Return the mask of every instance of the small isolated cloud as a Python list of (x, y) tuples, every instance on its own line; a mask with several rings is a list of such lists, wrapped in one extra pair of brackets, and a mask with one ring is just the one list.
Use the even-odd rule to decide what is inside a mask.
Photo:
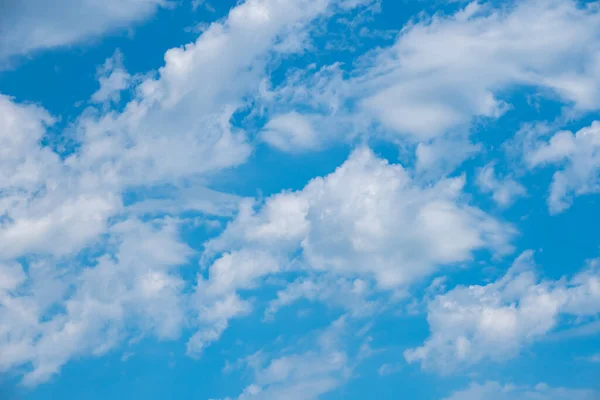
[(480, 190), (484, 193), (491, 193), (493, 199), (499, 206), (506, 207), (512, 204), (516, 198), (525, 196), (527, 192), (524, 186), (520, 184), (509, 176), (500, 177), (496, 174), (494, 162), (492, 162), (480, 169), (477, 178), (477, 184)]
[(403, 369), (403, 365), (398, 363), (396, 364), (386, 364), (388, 363), (381, 365), (377, 371), (380, 376), (387, 376), (392, 375), (398, 373)]
[(289, 152), (312, 150), (318, 147), (319, 143), (317, 134), (312, 126), (309, 115), (305, 115), (294, 112), (275, 116), (266, 124), (261, 134), (262, 139), (273, 147)]
[[(313, 343), (311, 350), (303, 351), (288, 349), (280, 354), (258, 353), (242, 361), (251, 369), (254, 379), (236, 399), (240, 400), (245, 399), (276, 400), (282, 399), (299, 400), (315, 400), (339, 387), (351, 377), (352, 371), (356, 362), (345, 349), (345, 339), (347, 326), (346, 319), (342, 317), (334, 322), (326, 329), (318, 334)], [(234, 400), (228, 397), (223, 400)]]
[(105, 61), (105, 62), (98, 71), (98, 79), (100, 87), (91, 97), (91, 101), (98, 103), (111, 102), (119, 102), (121, 91), (130, 87), (132, 78), (124, 68), (123, 63), (123, 54), (117, 49), (113, 55)]

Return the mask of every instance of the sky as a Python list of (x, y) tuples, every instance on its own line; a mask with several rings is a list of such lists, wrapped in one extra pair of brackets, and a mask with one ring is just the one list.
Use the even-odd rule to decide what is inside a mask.
[(509, 400), (598, 400), (600, 393), (600, 2), (572, 0), (466, 1), (457, 0), (9, 0), (0, 2), (0, 400), (84, 399), (329, 400), (340, 399)]

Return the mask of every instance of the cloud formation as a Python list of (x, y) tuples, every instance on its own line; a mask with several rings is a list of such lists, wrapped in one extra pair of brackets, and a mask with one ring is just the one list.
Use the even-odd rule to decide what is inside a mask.
[(95, 0), (89, 1), (67, 0), (56, 1), (51, 4), (44, 0), (25, 0), (21, 1), (3, 1), (0, 7), (0, 67), (9, 57), (27, 55), (36, 51), (56, 48), (73, 45), (117, 30), (126, 28), (135, 23), (141, 22), (154, 14), (158, 8), (167, 6), (171, 3), (167, 0)]
[[(222, 310), (223, 328), (227, 319), (247, 313), (249, 304), (238, 297), (237, 290), (255, 287), (256, 279), (275, 274), (297, 270), (332, 276), (339, 297), (324, 291), (314, 294), (316, 283), (299, 281), (280, 293), (278, 300), (271, 304), (272, 311), (301, 298), (337, 300), (338, 304), (356, 307), (370, 307), (364, 300), (356, 301), (368, 294), (371, 283), (381, 291), (400, 291), (448, 266), (470, 261), (474, 252), (485, 249), (501, 254), (511, 251), (510, 240), (514, 232), (512, 227), (497, 220), (469, 204), (462, 196), (464, 177), (448, 178), (430, 186), (414, 181), (407, 169), (378, 158), (368, 147), (354, 150), (345, 163), (330, 175), (312, 180), (301, 191), (280, 193), (266, 199), (263, 204), (244, 203), (238, 214), (221, 235), (206, 244), (206, 254), (222, 254), (208, 268), (208, 278), (199, 275), (197, 295), (201, 300), (200, 318), (204, 320), (205, 306), (212, 319), (217, 310)], [(201, 332), (192, 343), (194, 348), (201, 350), (208, 340), (218, 337), (210, 327), (208, 338)], [(212, 305), (203, 300), (214, 293), (217, 297)]]
[(523, 156), (529, 168), (538, 168), (551, 165), (557, 166), (561, 169), (554, 173), (547, 202), (550, 212), (554, 214), (561, 213), (570, 207), (574, 197), (589, 194), (600, 192), (600, 122), (595, 121), (589, 126), (581, 129), (575, 133), (564, 131), (557, 132), (550, 137), (539, 137), (535, 130), (524, 137)]
[(430, 329), (430, 335), (421, 347), (407, 350), (404, 354), (408, 362), (420, 362), (423, 368), (448, 373), (459, 371), (484, 361), (502, 362), (516, 357), (523, 348), (542, 338), (559, 325), (559, 317), (595, 317), (600, 311), (600, 285), (599, 260), (590, 260), (586, 268), (568, 280), (564, 279), (558, 281), (540, 280), (534, 270), (533, 253), (529, 251), (520, 255), (505, 275), (494, 282), (484, 285), (458, 286), (447, 292), (434, 297), (428, 304), (427, 317)]

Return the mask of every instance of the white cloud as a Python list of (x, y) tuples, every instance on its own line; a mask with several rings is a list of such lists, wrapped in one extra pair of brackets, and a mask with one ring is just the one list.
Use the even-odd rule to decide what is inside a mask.
[[(53, 375), (72, 357), (103, 354), (136, 331), (167, 339), (177, 337), (191, 310), (199, 332), (187, 344), (192, 356), (220, 337), (231, 319), (252, 312), (253, 302), (239, 293), (258, 289), (266, 277), (291, 271), (303, 274), (270, 303), (267, 315), (301, 298), (329, 302), (363, 316), (378, 305), (369, 298), (373, 292), (396, 294), (447, 266), (468, 262), (479, 249), (506, 254), (514, 230), (471, 205), (463, 194), (464, 176), (424, 184), (401, 166), (390, 164), (362, 147), (331, 175), (313, 180), (302, 190), (277, 194), (262, 202), (242, 201), (239, 213), (222, 235), (206, 244), (206, 274), (199, 274), (193, 297), (187, 298), (175, 267), (187, 262), (191, 251), (179, 240), (175, 221), (168, 219), (143, 223), (130, 216), (163, 211), (176, 214), (186, 209), (228, 215), (240, 199), (189, 186), (203, 185), (211, 173), (242, 164), (253, 151), (245, 133), (231, 124), (233, 113), (248, 106), (248, 99), (259, 94), (311, 103), (317, 111), (341, 117), (325, 123), (317, 112), (306, 115), (277, 109), (262, 134), (264, 140), (286, 151), (319, 148), (329, 127), (368, 125), (371, 118), (421, 143), (418, 164), (429, 170), (450, 142), (444, 132), (465, 125), (475, 116), (498, 117), (505, 105), (494, 97), (495, 91), (516, 83), (551, 87), (578, 109), (596, 108), (597, 97), (580, 81), (593, 78), (589, 68), (575, 76), (563, 60), (570, 57), (592, 61), (577, 45), (593, 43), (597, 13), (574, 7), (572, 2), (554, 3), (527, 2), (505, 12), (474, 13), (411, 25), (402, 32), (395, 46), (380, 53), (373, 65), (346, 83), (338, 67), (324, 67), (305, 90), (264, 91), (265, 69), (275, 52), (303, 51), (306, 31), (313, 20), (336, 8), (358, 5), (357, 1), (299, 0), (250, 0), (235, 7), (225, 20), (210, 25), (194, 43), (167, 51), (163, 68), (133, 86), (134, 96), (121, 111), (89, 109), (76, 122), (78, 149), (63, 160), (42, 142), (53, 119), (45, 110), (0, 96), (1, 183), (0, 213), (0, 372), (24, 366), (28, 372), (24, 382), (35, 385)], [(339, 385), (345, 375), (345, 354), (329, 346), (322, 351), (281, 357), (256, 370), (256, 381), (242, 396), (315, 398)], [(521, 339), (519, 314), (549, 306), (548, 314), (526, 320), (534, 332), (545, 332), (553, 326), (554, 304), (545, 294), (546, 284), (529, 281), (538, 289), (515, 308), (502, 303), (513, 298), (503, 282), (489, 288), (496, 296), (491, 310), (474, 309), (483, 314), (479, 328), (483, 343), (493, 343), (509, 353), (529, 339)], [(162, 1), (129, 2), (99, 13), (92, 25), (38, 25), (48, 36), (39, 41), (37, 29), (23, 38), (29, 45), (13, 50), (11, 35), (0, 40), (0, 57), (75, 43), (151, 14)], [(585, 316), (596, 310), (597, 276), (592, 270), (575, 278), (561, 291), (554, 287), (550, 294), (561, 294), (560, 311)], [(108, 103), (119, 100), (117, 93), (133, 83), (116, 56), (104, 65), (93, 102)], [(174, 188), (168, 199), (148, 199), (124, 208), (122, 192), (168, 184)], [(362, 99), (356, 119), (340, 108), (347, 97)], [(75, 255), (84, 248), (94, 252), (94, 266), (81, 268)], [(471, 350), (461, 338), (458, 348), (471, 360), (488, 357), (484, 350)], [(33, 255), (46, 257), (26, 270), (13, 259)], [(21, 13), (27, 25), (44, 9), (25, 9)], [(459, 288), (443, 296), (460, 294), (480, 301), (477, 292)], [(497, 319), (506, 320), (507, 336), (495, 337)], [(75, 18), (85, 5), (76, 5), (60, 18)], [(462, 149), (461, 158), (478, 150), (468, 142)], [(437, 350), (433, 343), (417, 354), (422, 358)], [(503, 340), (517, 337), (517, 345), (502, 347)], [(522, 22), (533, 16), (535, 34)], [(106, 254), (96, 256), (97, 246), (108, 246)], [(359, 88), (348, 95), (348, 82)], [(501, 39), (515, 35), (528, 40)], [(455, 339), (441, 337), (442, 345)], [(424, 124), (422, 116), (435, 118)], [(437, 316), (432, 302), (431, 319)]]
[[(111, 112), (100, 114), (92, 112), (85, 113), (80, 119), (78, 125), (82, 150), (67, 162), (78, 168), (99, 168), (109, 171), (121, 184), (136, 185), (150, 185), (167, 182), (176, 184), (181, 180), (239, 165), (249, 157), (252, 149), (244, 132), (232, 126), (231, 119), (235, 111), (248, 106), (247, 99), (257, 95), (265, 75), (265, 66), (277, 53), (277, 45), (288, 37), (297, 35), (310, 29), (312, 21), (339, 6), (338, 1), (332, 0), (307, 1), (251, 0), (234, 7), (224, 21), (212, 23), (194, 42), (179, 48), (173, 48), (165, 53), (165, 65), (159, 69), (157, 77), (148, 77), (136, 86), (134, 99), (127, 104), (121, 113)], [(296, 130), (292, 133), (303, 145), (307, 145), (306, 130)], [(282, 123), (275, 120), (275, 128), (281, 131)]]
[(266, 320), (272, 319), (279, 310), (296, 302), (305, 299), (314, 302), (319, 302), (348, 310), (349, 314), (356, 317), (371, 315), (376, 311), (379, 306), (376, 300), (369, 300), (369, 296), (374, 292), (369, 282), (358, 278), (354, 279), (350, 279), (324, 275), (314, 275), (316, 276), (299, 278), (289, 284), (283, 289), (277, 292), (277, 297), (270, 301), (265, 313)]
[[(103, 354), (124, 339), (140, 331), (163, 339), (176, 338), (185, 321), (182, 290), (184, 284), (173, 267), (186, 263), (191, 250), (179, 241), (176, 223), (168, 220), (146, 223), (130, 220), (111, 226), (109, 246), (115, 249), (97, 258), (93, 266), (84, 268), (57, 267), (49, 263), (30, 264), (26, 275), (19, 266), (1, 266), (0, 275), (12, 277), (0, 291), (0, 370), (5, 371), (19, 366), (26, 367), (25, 384), (34, 385), (47, 379), (58, 371), (71, 357)], [(51, 311), (52, 306), (58, 306), (58, 311)]]
[(430, 274), (441, 266), (470, 260), (472, 250), (489, 248), (501, 251), (508, 250), (507, 243), (511, 234), (511, 229), (465, 203), (460, 197), (465, 178), (461, 177), (442, 180), (431, 186), (422, 186), (411, 178), (410, 174), (399, 165), (391, 165), (375, 156), (369, 149), (359, 149), (352, 154), (347, 162), (326, 178), (313, 180), (303, 191), (310, 206), (305, 217), (311, 226), (302, 244), (304, 259), (313, 269), (372, 278), (382, 289), (408, 285)]
[[(469, 204), (462, 196), (464, 177), (445, 179), (434, 185), (421, 185), (403, 168), (376, 157), (370, 149), (360, 148), (352, 153), (346, 162), (330, 175), (312, 180), (301, 191), (280, 193), (266, 199), (264, 204), (245, 203), (238, 214), (221, 235), (206, 244), (207, 254), (226, 253), (209, 265), (209, 280), (199, 279), (197, 295), (201, 298), (216, 290), (224, 299), (233, 296), (239, 301), (237, 290), (252, 288), (256, 279), (291, 270), (313, 272), (320, 277), (297, 281), (278, 294), (278, 299), (271, 303), (267, 316), (279, 308), (301, 298), (331, 301), (358, 314), (368, 314), (375, 305), (367, 299), (374, 289), (393, 292), (404, 290), (445, 266), (470, 261), (474, 251), (485, 249), (500, 253), (512, 250), (508, 244), (514, 230)], [(332, 281), (338, 293), (321, 290), (315, 279)], [(222, 321), (234, 316), (228, 307)], [(247, 314), (247, 308), (238, 308), (239, 315)]]
[(199, 273), (196, 287), (193, 306), (197, 311), (201, 330), (194, 335), (187, 343), (187, 354), (194, 356), (200, 355), (203, 349), (212, 342), (218, 340), (223, 331), (227, 328), (229, 319), (248, 314), (251, 309), (251, 303), (238, 297), (237, 290), (256, 288), (258, 280), (266, 275), (279, 272), (280, 268), (278, 260), (268, 254), (260, 252), (239, 251), (225, 254), (215, 261), (209, 270), (209, 277), (205, 280)]
[(132, 78), (124, 68), (123, 63), (123, 54), (117, 49), (114, 54), (109, 58), (105, 62), (98, 71), (99, 89), (91, 96), (91, 100), (98, 103), (109, 102), (119, 102), (120, 98), (120, 93), (131, 85)]
[[(166, 339), (178, 337), (191, 303), (199, 315), (193, 322), (203, 330), (189, 342), (201, 348), (202, 342), (217, 339), (231, 317), (248, 312), (251, 303), (238, 297), (235, 290), (249, 288), (265, 274), (279, 271), (280, 266), (269, 252), (233, 252), (213, 265), (207, 282), (198, 283), (201, 294), (190, 300), (184, 292), (184, 283), (173, 268), (187, 262), (190, 250), (179, 241), (175, 220), (140, 222), (132, 215), (169, 213), (178, 214), (188, 209), (228, 216), (240, 199), (204, 189), (207, 174), (243, 163), (252, 151), (244, 133), (232, 126), (230, 119), (235, 111), (246, 106), (246, 98), (257, 92), (274, 48), (287, 37), (308, 29), (312, 20), (341, 5), (338, 1), (318, 0), (249, 0), (233, 8), (225, 20), (211, 25), (194, 43), (167, 51), (164, 65), (155, 76), (148, 75), (133, 87), (134, 95), (121, 111), (110, 110), (109, 103), (118, 100), (117, 92), (133, 82), (122, 66), (118, 52), (100, 68), (100, 89), (91, 100), (104, 103), (101, 109), (87, 108), (74, 125), (78, 147), (61, 158), (50, 146), (41, 144), (49, 139), (47, 129), (55, 120), (40, 107), (15, 103), (12, 99), (0, 95), (1, 187), (0, 208), (1, 276), (5, 278), (0, 299), (1, 371), (22, 367), (27, 371), (24, 382), (33, 385), (48, 379), (73, 357), (103, 354), (135, 331)], [(159, 2), (143, 2), (94, 5), (96, 22), (110, 29), (102, 10), (108, 5), (111, 13), (119, 13), (119, 21), (129, 20), (142, 5), (151, 13)], [(63, 41), (53, 41), (49, 31), (48, 41), (25, 50), (56, 46), (77, 40), (70, 36)], [(132, 190), (143, 200), (124, 208), (122, 195)], [(36, 264), (25, 271), (12, 260), (17, 257)], [(77, 5), (62, 17), (74, 18), (84, 5)], [(92, 259), (92, 266), (82, 265), (81, 250)], [(157, 185), (168, 186), (166, 198)], [(247, 269), (239, 268), (238, 262), (249, 262)], [(23, 13), (41, 11), (24, 8)]]
[(599, 393), (593, 390), (560, 388), (554, 388), (542, 383), (539, 384), (534, 387), (523, 387), (510, 384), (501, 384), (497, 382), (489, 381), (482, 384), (473, 383), (466, 389), (455, 392), (444, 400), (478, 400), (482, 399), (491, 400), (586, 400), (592, 400), (598, 397)]
[(420, 362), (423, 368), (436, 370), (447, 373), (466, 368), (486, 360), (500, 362), (517, 356), (522, 348), (543, 337), (557, 327), (559, 316), (594, 317), (600, 312), (600, 275), (598, 271), (598, 260), (590, 261), (588, 267), (569, 280), (550, 281), (546, 280), (539, 281), (535, 274), (531, 252), (525, 252), (515, 262), (505, 276), (487, 285), (458, 286), (444, 294), (438, 295), (429, 302), (427, 319), (430, 327), (430, 336), (421, 347), (408, 350), (404, 354), (408, 362)]
[(548, 1), (530, 0), (511, 4), (503, 9), (495, 9), (489, 5), (467, 6), (468, 13), (461, 11), (451, 16), (437, 16), (407, 25), (402, 31), (394, 45), (378, 54), (369, 75), (377, 92), (364, 101), (364, 106), (372, 112), (387, 126), (399, 132), (409, 134), (421, 140), (427, 140), (470, 121), (472, 117), (497, 117), (503, 113), (505, 106), (495, 93), (512, 85), (531, 85), (554, 90), (563, 101), (572, 102), (576, 108), (595, 109), (600, 105), (600, 92), (594, 89), (600, 77), (597, 73), (599, 59), (587, 50), (600, 47), (599, 13), (595, 7), (580, 7), (573, 1)]
[(168, 0), (108, 0), (96, 1), (62, 0), (49, 3), (44, 0), (3, 1), (0, 10), (0, 62), (5, 61), (8, 57), (28, 54), (35, 51), (73, 45), (111, 32), (115, 30), (126, 28), (132, 24), (140, 22), (150, 17), (158, 8), (169, 4)]
[(513, 203), (516, 198), (524, 196), (528, 193), (524, 187), (509, 176), (500, 177), (496, 175), (495, 167), (495, 163), (490, 163), (480, 169), (477, 178), (477, 185), (483, 193), (491, 193), (494, 201), (502, 207), (506, 207)]
[(359, 98), (364, 110), (389, 129), (419, 144), (417, 162), (427, 168), (441, 168), (437, 165), (450, 163), (450, 169), (473, 153), (466, 138), (474, 118), (499, 118), (510, 106), (501, 99), (503, 91), (516, 87), (534, 87), (543, 94), (556, 97), (580, 113), (600, 108), (599, 80), (600, 62), (597, 51), (588, 52), (590, 48), (600, 49), (600, 14), (595, 6), (580, 6), (574, 1), (551, 1), (529, 0), (514, 2), (502, 8), (495, 8), (489, 4), (470, 3), (465, 9), (449, 16), (439, 15), (411, 23), (404, 27), (394, 45), (377, 53), (370, 62), (370, 66), (356, 82), (361, 89)]
[(378, 374), (381, 376), (387, 376), (395, 374), (401, 371), (404, 365), (400, 364), (383, 364), (378, 370)]
[[(471, 143), (469, 137), (475, 120), (500, 118), (512, 105), (505, 103), (506, 93), (517, 87), (535, 88), (542, 96), (555, 98), (566, 105), (565, 109), (581, 113), (600, 108), (600, 56), (600, 13), (595, 5), (581, 5), (574, 0), (562, 1), (525, 0), (513, 2), (498, 8), (491, 4), (472, 2), (454, 14), (437, 14), (429, 18), (416, 19), (404, 26), (393, 45), (368, 53), (348, 72), (342, 71), (337, 63), (317, 70), (313, 64), (303, 71), (295, 71), (282, 84), (266, 92), (262, 101), (268, 112), (277, 115), (299, 106), (309, 110), (313, 124), (319, 121), (319, 139), (322, 144), (332, 140), (353, 140), (356, 136), (379, 135), (387, 139), (417, 145), (417, 164), (420, 170), (434, 176), (452, 171), (455, 166), (479, 150), (479, 145)], [(287, 138), (287, 144), (277, 143), (278, 148), (297, 149), (293, 144), (294, 135), (281, 136), (277, 139)]]
[(296, 112), (292, 112), (275, 116), (266, 124), (261, 134), (262, 139), (272, 146), (285, 151), (290, 152), (315, 149), (318, 145), (317, 133), (314, 130), (310, 120), (310, 116), (300, 114)]
[(104, 191), (86, 179), (86, 175), (65, 166), (51, 149), (40, 144), (46, 133), (46, 128), (54, 122), (47, 112), (35, 106), (18, 104), (0, 94), (0, 135), (2, 159), (0, 163), (0, 172), (2, 195), (0, 199), (0, 258), (9, 259), (33, 253), (60, 255), (76, 252), (107, 228), (107, 218), (120, 210), (121, 200), (112, 193)]
[(280, 399), (301, 400), (315, 400), (341, 386), (350, 376), (355, 362), (344, 349), (345, 346), (342, 341), (347, 327), (345, 318), (340, 318), (318, 335), (314, 348), (310, 350), (293, 352), (288, 349), (284, 354), (269, 357), (268, 362), (266, 354), (258, 353), (244, 361), (253, 369), (254, 380), (236, 399), (249, 399), (272, 400)]
[[(558, 171), (554, 173), (548, 200), (549, 209), (551, 213), (559, 213), (567, 209), (571, 204), (575, 196), (600, 192), (600, 122), (595, 121), (589, 126), (581, 129), (575, 133), (567, 131), (561, 131), (553, 135), (547, 140), (528, 137), (524, 138), (523, 156), (529, 168), (534, 168), (549, 165), (557, 165), (563, 167)], [(536, 135), (530, 132), (529, 136)]]

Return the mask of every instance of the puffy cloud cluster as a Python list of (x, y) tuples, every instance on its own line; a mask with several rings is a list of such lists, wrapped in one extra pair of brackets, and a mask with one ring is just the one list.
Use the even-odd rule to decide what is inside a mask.
[[(316, 144), (309, 133), (317, 127), (328, 133), (319, 135), (317, 143), (321, 145), (332, 140), (350, 140), (358, 135), (377, 135), (393, 140), (401, 140), (416, 145), (417, 165), (424, 174), (436, 176), (452, 170), (456, 165), (480, 150), (480, 146), (470, 143), (469, 135), (474, 121), (498, 118), (511, 108), (508, 97), (514, 88), (533, 88), (543, 96), (555, 99), (566, 105), (565, 109), (581, 114), (600, 108), (600, 59), (597, 55), (600, 48), (600, 13), (596, 4), (583, 5), (576, 1), (527, 0), (510, 2), (502, 7), (475, 1), (451, 14), (440, 13), (414, 20), (403, 27), (392, 45), (368, 53), (347, 73), (337, 63), (317, 69), (314, 65), (290, 75), (285, 82), (264, 93), (263, 104), (271, 111), (277, 130), (269, 129), (265, 135), (267, 142), (284, 151), (311, 150)], [(289, 111), (300, 106), (311, 111), (303, 117), (302, 128), (286, 129), (282, 122)]]
[(185, 321), (182, 290), (184, 284), (175, 268), (187, 262), (192, 250), (179, 241), (176, 221), (167, 220), (144, 223), (137, 220), (127, 220), (111, 226), (108, 250), (95, 258), (89, 267), (81, 268), (73, 264), (53, 265), (52, 260), (33, 262), (23, 265), (13, 262), (0, 265), (1, 284), (0, 289), (0, 371), (5, 372), (15, 367), (32, 366), (23, 379), (25, 384), (36, 384), (51, 377), (72, 357), (103, 354), (125, 339), (140, 334), (154, 335), (159, 338), (176, 338)]
[[(184, 326), (197, 329), (186, 350), (193, 356), (221, 336), (232, 318), (252, 313), (255, 300), (245, 295), (264, 287), (266, 278), (276, 276), (284, 286), (266, 306), (266, 319), (297, 300), (319, 301), (345, 309), (352, 316), (372, 315), (379, 308), (381, 298), (399, 299), (414, 285), (448, 267), (470, 262), (484, 250), (499, 256), (510, 252), (514, 228), (476, 207), (465, 193), (465, 175), (425, 182), (420, 178), (445, 164), (445, 171), (481, 148), (470, 142), (467, 132), (473, 118), (497, 118), (508, 109), (501, 93), (515, 86), (532, 86), (552, 95), (579, 113), (600, 107), (600, 14), (597, 7), (570, 1), (527, 0), (499, 9), (474, 2), (452, 15), (438, 15), (408, 24), (389, 47), (367, 54), (349, 74), (338, 64), (289, 73), (281, 86), (268, 87), (268, 71), (281, 55), (305, 51), (315, 19), (374, 2), (365, 0), (248, 0), (235, 6), (227, 17), (206, 27), (195, 42), (167, 51), (164, 65), (154, 74), (132, 77), (125, 69), (118, 51), (98, 70), (99, 88), (90, 98), (92, 105), (73, 124), (76, 147), (61, 155), (47, 141), (54, 118), (41, 108), (0, 96), (0, 371), (25, 370), (25, 383), (36, 384), (49, 378), (73, 357), (102, 354), (135, 335), (152, 335), (160, 339), (176, 339)], [(597, 260), (575, 277), (554, 282), (537, 279), (528, 253), (520, 257), (504, 277), (488, 285), (460, 286), (433, 298), (427, 306), (431, 335), (421, 347), (405, 352), (406, 359), (444, 372), (488, 360), (504, 360), (555, 328), (560, 316), (591, 317), (600, 312), (600, 283)], [(352, 138), (369, 130), (416, 144), (416, 170), (388, 162), (361, 146), (334, 173), (312, 179), (302, 190), (281, 192), (262, 201), (244, 200), (205, 188), (211, 174), (243, 164), (253, 152), (249, 135), (233, 122), (236, 111), (247, 110), (267, 119), (257, 138), (282, 151), (314, 150), (343, 135)], [(18, 8), (0, 9), (0, 60), (42, 49), (74, 44), (147, 17), (169, 1), (69, 2), (60, 16), (39, 1), (29, 0)], [(349, 374), (347, 353), (323, 338), (316, 350), (288, 354), (253, 366), (255, 381), (238, 398), (316, 398), (342, 384)], [(597, 122), (575, 133), (559, 132), (547, 140), (537, 136), (525, 156), (530, 168), (557, 164), (548, 205), (553, 212), (563, 211), (575, 195), (599, 192), (599, 126)], [(187, 209), (226, 216), (240, 209), (221, 235), (207, 242), (193, 291), (177, 271), (195, 253), (179, 238), (180, 214)], [(527, 191), (508, 174), (500, 178), (490, 163), (479, 172), (478, 185), (504, 207)], [(455, 394), (451, 399), (512, 395), (526, 399), (563, 395), (560, 388), (513, 389), (487, 382)], [(126, 89), (133, 95), (119, 110), (111, 108)], [(134, 204), (124, 204), (124, 193), (136, 192)], [(93, 22), (79, 15), (94, 15)], [(332, 329), (344, 329), (340, 321)]]
[[(570, 206), (575, 196), (600, 192), (600, 122), (595, 121), (589, 126), (585, 127), (574, 133), (567, 131), (560, 131), (548, 138), (526, 138), (523, 150), (523, 156), (529, 168), (536, 168), (551, 165), (555, 165), (560, 168), (553, 176), (548, 202), (549, 212), (560, 213)], [(527, 136), (538, 136), (534, 133)]]
[[(258, 278), (286, 271), (297, 270), (338, 277), (330, 280), (335, 285), (336, 295), (318, 289), (319, 284), (300, 280), (280, 293), (277, 300), (271, 304), (271, 311), (300, 298), (336, 298), (337, 304), (366, 309), (373, 305), (360, 299), (371, 291), (371, 281), (378, 290), (397, 291), (405, 289), (443, 267), (469, 261), (475, 251), (485, 249), (500, 253), (511, 251), (509, 244), (513, 229), (467, 203), (462, 194), (464, 177), (444, 179), (433, 185), (424, 185), (412, 179), (410, 173), (401, 166), (387, 163), (365, 147), (354, 151), (343, 165), (326, 177), (313, 179), (301, 191), (280, 193), (267, 199), (260, 205), (245, 203), (238, 214), (221, 235), (206, 244), (207, 253), (225, 253), (208, 266), (208, 277), (199, 276), (197, 295), (205, 305), (207, 296), (217, 296), (213, 305), (203, 306), (199, 312), (203, 320), (206, 306), (211, 316), (223, 306), (223, 320), (247, 312), (247, 303), (241, 303), (236, 290), (252, 288)], [(201, 349), (207, 340), (198, 340), (193, 347)], [(197, 338), (204, 338), (202, 331)]]
[(436, 296), (429, 302), (427, 317), (430, 328), (430, 336), (421, 347), (408, 350), (404, 354), (408, 362), (420, 362), (424, 368), (448, 373), (465, 368), (486, 360), (503, 361), (517, 356), (522, 348), (541, 338), (557, 327), (561, 316), (594, 317), (600, 313), (600, 273), (598, 260), (591, 260), (587, 268), (568, 280), (563, 279), (558, 281), (540, 280), (535, 273), (531, 252), (524, 252), (503, 277), (487, 285), (458, 286), (443, 294)]
[(600, 14), (595, 6), (581, 6), (574, 1), (551, 1), (530, 0), (511, 4), (503, 8), (473, 2), (452, 16), (439, 15), (406, 26), (392, 47), (381, 52), (374, 61), (374, 69), (368, 73), (372, 80), (371, 85), (379, 90), (364, 101), (364, 106), (371, 111), (386, 125), (399, 132), (409, 134), (420, 139), (430, 139), (470, 121), (472, 117), (497, 117), (505, 111), (507, 106), (497, 95), (500, 91), (514, 85), (536, 86), (554, 91), (562, 100), (582, 109), (597, 109), (600, 104), (600, 93), (597, 89), (600, 61), (596, 52), (587, 50), (600, 47)]
[[(157, 75), (133, 79), (124, 69), (118, 52), (99, 69), (99, 90), (91, 96), (92, 103), (104, 103), (101, 109), (88, 108), (73, 125), (76, 147), (61, 155), (52, 148), (48, 127), (56, 121), (38, 106), (20, 104), (5, 96), (0, 96), (0, 175), (0, 275), (4, 278), (0, 291), (0, 366), (2, 372), (23, 366), (26, 384), (38, 384), (54, 374), (72, 357), (102, 354), (137, 332), (167, 339), (176, 338), (188, 321), (185, 285), (176, 268), (188, 262), (191, 251), (180, 239), (177, 215), (188, 209), (227, 215), (238, 201), (237, 197), (214, 192), (204, 187), (204, 178), (209, 174), (244, 162), (252, 150), (244, 133), (229, 122), (235, 110), (245, 106), (246, 98), (258, 89), (269, 58), (286, 37), (310, 30), (310, 22), (333, 9), (349, 7), (344, 1), (315, 1), (251, 0), (235, 6), (224, 20), (212, 24), (194, 43), (169, 50)], [(71, 43), (152, 12), (163, 1), (130, 1), (126, 2), (79, 2), (49, 23), (42, 18), (44, 7), (40, 2), (26, 2), (21, 9), (1, 14), (0, 21), (14, 16), (16, 30), (0, 39), (0, 57)], [(239, 258), (221, 261), (205, 293), (210, 305), (224, 293), (247, 284), (244, 280), (260, 274), (261, 263), (248, 266), (245, 279), (230, 279), (243, 270)], [(222, 327), (221, 310), (244, 308), (242, 302), (227, 297), (219, 310), (207, 310), (201, 321), (217, 331)], [(44, 36), (45, 41), (20, 35), (22, 47), (17, 53), (12, 47), (13, 33), (29, 27), (31, 21), (40, 23), (27, 34)], [(120, 112), (111, 108), (109, 103), (118, 101), (120, 91), (131, 88), (133, 95)], [(135, 203), (124, 206), (123, 194), (139, 190)], [(78, 14), (94, 15), (94, 22), (87, 24)], [(174, 215), (153, 220), (156, 213)]]
[(46, 111), (36, 106), (18, 104), (8, 97), (0, 95), (0, 136), (2, 157), (0, 163), (1, 190), (0, 203), (0, 258), (7, 260), (30, 254), (63, 255), (77, 251), (106, 229), (108, 217), (118, 212), (121, 206), (121, 199), (111, 193), (107, 193), (88, 179), (84, 171), (73, 171), (60, 160), (59, 156), (48, 147), (40, 145), (47, 128), (55, 121)]

